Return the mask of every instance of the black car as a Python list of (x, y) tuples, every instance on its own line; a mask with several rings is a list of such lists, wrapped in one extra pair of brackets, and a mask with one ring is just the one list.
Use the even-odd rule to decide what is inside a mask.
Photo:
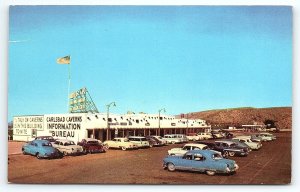
[(226, 158), (229, 156), (237, 156), (235, 155), (242, 156), (247, 156), (249, 152), (247, 147), (243, 147), (237, 146), (237, 144), (233, 142), (227, 141), (217, 141), (213, 142), (198, 142), (206, 145), (212, 150), (213, 150), (221, 152), (222, 156)]

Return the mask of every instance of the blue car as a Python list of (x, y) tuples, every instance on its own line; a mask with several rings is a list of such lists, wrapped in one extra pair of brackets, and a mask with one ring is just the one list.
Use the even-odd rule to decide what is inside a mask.
[(61, 154), (56, 148), (52, 147), (51, 143), (49, 141), (45, 140), (34, 140), (32, 141), (27, 143), (22, 146), (22, 151), (24, 155), (28, 154), (36, 156), (39, 159), (44, 158), (48, 158), (48, 159), (52, 158), (56, 158), (61, 157)]
[(168, 169), (169, 171), (182, 170), (194, 171), (203, 172), (211, 176), (216, 174), (217, 173), (228, 173), (226, 174), (237, 172), (235, 171), (239, 168), (235, 161), (227, 159), (223, 159), (223, 158), (219, 153), (209, 150), (191, 150), (184, 154), (184, 156), (170, 156), (166, 157), (163, 161), (163, 167), (164, 169)]

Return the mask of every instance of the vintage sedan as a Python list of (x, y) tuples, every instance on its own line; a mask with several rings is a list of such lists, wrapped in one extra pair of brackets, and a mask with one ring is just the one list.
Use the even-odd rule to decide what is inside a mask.
[(49, 159), (53, 158), (57, 158), (62, 157), (62, 155), (56, 148), (52, 147), (52, 145), (49, 141), (45, 140), (34, 140), (32, 141), (27, 143), (22, 146), (22, 152), (24, 155), (29, 154), (35, 156), (39, 159), (45, 158)]
[(234, 141), (235, 141), (235, 140), (246, 144), (248, 146), (253, 150), (259, 150), (262, 146), (261, 142), (254, 142), (250, 139), (247, 137), (245, 137), (239, 136), (231, 139)]
[(130, 141), (136, 145), (140, 148), (144, 148), (153, 147), (153, 145), (150, 145), (149, 141), (144, 137), (140, 136), (130, 136), (128, 137), (129, 141)]
[(185, 144), (182, 148), (173, 148), (169, 150), (168, 151), (168, 155), (175, 156), (183, 156), (187, 151), (194, 150), (205, 150), (209, 149), (207, 145), (203, 144), (187, 143), (189, 144)]
[(160, 140), (152, 136), (146, 136), (146, 138), (148, 141), (151, 147), (152, 146), (163, 146), (164, 144), (165, 143)]
[(221, 155), (213, 151), (207, 150), (191, 150), (193, 151), (189, 151), (182, 156), (169, 156), (163, 159), (163, 167), (164, 169), (168, 169), (170, 171), (180, 170), (197, 171), (206, 173), (206, 174), (211, 176), (216, 174), (217, 173), (228, 173), (226, 174), (237, 172), (235, 171), (239, 168), (235, 161), (227, 159), (223, 159)]
[(54, 142), (53, 147), (54, 147), (60, 151), (64, 156), (69, 155), (79, 155), (83, 154), (83, 147), (75, 144), (73, 141), (65, 139), (59, 139)]
[(123, 138), (117, 137), (112, 140), (108, 140), (103, 143), (108, 148), (113, 148), (122, 149), (124, 151), (128, 149), (137, 149), (138, 147), (137, 145), (132, 142), (130, 142), (128, 138)]
[[(225, 156), (227, 156), (227, 154), (232, 157), (233, 156), (247, 156), (249, 154), (250, 150), (248, 146), (246, 144), (238, 142), (238, 141), (220, 140), (215, 142), (218, 149), (218, 147), (224, 150)], [(217, 150), (217, 151), (219, 150), (215, 149), (213, 150)]]
[(50, 144), (52, 144), (57, 140), (55, 139), (51, 136), (39, 136), (34, 139), (35, 140), (46, 140), (52, 143)]
[(82, 141), (77, 143), (77, 145), (82, 146), (83, 148), (84, 153), (93, 153), (102, 152), (106, 152), (107, 149), (105, 145), (104, 145), (96, 139), (90, 138), (84, 138), (86, 139), (82, 139)]

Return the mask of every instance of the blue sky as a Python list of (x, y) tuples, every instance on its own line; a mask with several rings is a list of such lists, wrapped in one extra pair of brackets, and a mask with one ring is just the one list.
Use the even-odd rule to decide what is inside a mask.
[(8, 120), (14, 116), (21, 115), (67, 113), (68, 75), (68, 66), (56, 64), (56, 59), (71, 54), (71, 92), (86, 86), (100, 112), (105, 112), (105, 105), (112, 101), (116, 101), (117, 107), (110, 109), (114, 113), (125, 113), (129, 111), (153, 113), (164, 107), (169, 115), (213, 109), (240, 107), (271, 107), (292, 105), (292, 7), (252, 6), (237, 7), (199, 6), (85, 6), (10, 6), (9, 48)]

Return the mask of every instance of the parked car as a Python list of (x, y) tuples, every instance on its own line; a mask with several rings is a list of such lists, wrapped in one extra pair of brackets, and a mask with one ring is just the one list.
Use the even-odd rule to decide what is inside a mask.
[(223, 134), (219, 132), (212, 131), (211, 133), (213, 138), (216, 139), (218, 139), (223, 138)]
[(82, 139), (82, 141), (77, 143), (77, 145), (82, 146), (83, 148), (83, 152), (86, 153), (93, 153), (102, 152), (106, 152), (107, 148), (106, 146), (105, 146), (96, 139), (90, 138), (84, 138), (86, 139)]
[(189, 141), (196, 141), (200, 140), (200, 137), (196, 134), (198, 133), (189, 133), (185, 136), (187, 137)]
[(115, 148), (124, 150), (124, 151), (128, 149), (137, 149), (138, 147), (139, 146), (132, 142), (130, 142), (128, 138), (123, 138), (117, 137), (112, 140), (108, 140), (103, 143), (108, 148)]
[(266, 137), (270, 137), (271, 139), (272, 140), (276, 140), (276, 136), (274, 134), (266, 132), (259, 133), (260, 136)]
[(45, 158), (49, 159), (62, 157), (62, 155), (56, 148), (52, 147), (52, 145), (49, 141), (45, 140), (34, 140), (32, 141), (27, 143), (22, 146), (22, 152), (24, 155), (29, 154), (35, 156), (39, 159)]
[(35, 140), (46, 140), (52, 143), (50, 144), (52, 144), (57, 140), (55, 139), (51, 136), (39, 136), (34, 139)]
[(257, 142), (262, 142), (263, 141), (262, 137), (255, 135), (250, 135), (249, 137), (252, 141)]
[(189, 144), (185, 144), (182, 148), (173, 148), (169, 150), (168, 151), (168, 155), (175, 156), (183, 156), (187, 151), (194, 150), (205, 150), (209, 149), (207, 145), (203, 144), (187, 143)]
[(228, 142), (230, 143), (229, 145), (227, 141), (225, 142), (219, 141), (221, 142), (214, 141), (216, 142), (208, 141), (202, 141), (198, 143), (201, 143), (206, 145), (212, 150), (214, 150), (220, 152), (224, 158), (228, 158), (228, 156), (234, 156), (236, 155), (247, 156), (248, 154), (249, 153), (247, 148), (241, 147), (243, 148), (236, 146), (238, 145), (233, 142)]
[(260, 133), (256, 133), (258, 134), (255, 134), (252, 136), (260, 138), (262, 142), (263, 141), (272, 141), (273, 140), (271, 136), (262, 134)]
[(130, 136), (128, 137), (129, 141), (130, 141), (135, 144), (140, 148), (144, 148), (153, 147), (153, 145), (150, 145), (149, 141), (144, 137), (140, 136)]
[(262, 146), (261, 142), (254, 142), (250, 139), (247, 137), (237, 136), (239, 137), (232, 138), (232, 140), (236, 140), (240, 142), (244, 143), (248, 146), (253, 150), (259, 150)]
[(233, 134), (227, 131), (223, 131), (224, 138), (229, 139), (233, 137)]
[(151, 135), (151, 137), (153, 137), (160, 141), (165, 145), (167, 144), (167, 142), (163, 137), (154, 135)]
[(213, 151), (207, 150), (193, 150), (187, 152), (182, 156), (169, 156), (163, 159), (163, 167), (164, 169), (168, 169), (169, 171), (182, 170), (197, 171), (206, 173), (208, 175), (214, 175), (217, 173), (228, 173), (226, 174), (237, 172), (235, 171), (239, 168), (235, 161), (227, 159), (223, 159), (221, 155)]
[(83, 147), (75, 144), (73, 141), (64, 139), (59, 139), (54, 142), (53, 147), (54, 147), (60, 151), (64, 156), (69, 155), (79, 155), (83, 154)]
[(213, 137), (211, 133), (205, 132), (199, 132), (197, 135), (199, 136), (199, 140), (203, 140), (212, 139)]
[(184, 134), (174, 134), (174, 136), (180, 139), (181, 139), (181, 141), (185, 143), (186, 142), (188, 142), (188, 139), (186, 135)]
[(160, 146), (164, 145), (164, 143), (156, 138), (152, 136), (146, 136), (146, 138), (151, 146)]
[[(246, 145), (241, 143), (237, 143), (237, 141), (219, 140), (221, 141), (215, 141), (217, 147), (224, 149), (224, 153), (228, 153), (228, 156), (247, 156), (249, 153), (249, 147)], [(227, 154), (224, 155), (227, 156)], [(218, 149), (217, 151), (219, 151)]]
[(164, 135), (163, 139), (167, 141), (167, 143), (171, 144), (172, 143), (173, 144), (178, 143), (182, 143), (183, 141), (179, 138), (172, 134), (167, 134), (169, 135)]

